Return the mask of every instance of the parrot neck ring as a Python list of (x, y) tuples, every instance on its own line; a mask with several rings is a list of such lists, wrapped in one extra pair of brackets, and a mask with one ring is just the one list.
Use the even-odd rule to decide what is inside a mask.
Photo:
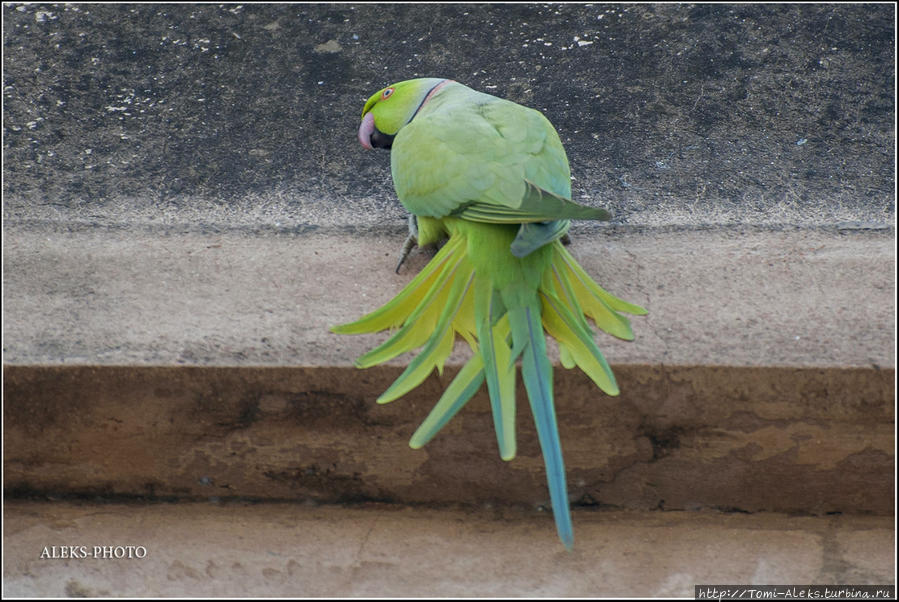
[(421, 102), (413, 114), (410, 118), (407, 123), (411, 122), (415, 117), (421, 109), (431, 98), (438, 90), (448, 83), (452, 82), (454, 80), (447, 79), (443, 79), (430, 89)]

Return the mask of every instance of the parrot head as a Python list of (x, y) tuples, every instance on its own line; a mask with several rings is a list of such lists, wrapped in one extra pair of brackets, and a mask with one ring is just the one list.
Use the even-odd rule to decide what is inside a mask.
[(391, 148), (394, 137), (404, 125), (410, 122), (430, 96), (442, 84), (451, 80), (439, 78), (418, 78), (393, 84), (378, 91), (369, 98), (364, 107), (362, 115), (363, 119), (358, 132), (358, 138), (363, 147), (369, 149), (376, 148)]

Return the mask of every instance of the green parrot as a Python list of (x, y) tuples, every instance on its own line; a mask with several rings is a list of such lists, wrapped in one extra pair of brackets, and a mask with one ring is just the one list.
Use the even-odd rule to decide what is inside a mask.
[(447, 241), (423, 269), (393, 300), (355, 322), (334, 327), (331, 331), (342, 334), (372, 333), (387, 329), (394, 331), (388, 340), (357, 359), (356, 367), (367, 368), (423, 346), (420, 352), (377, 402), (390, 403), (419, 385), (436, 368), (440, 374), (459, 334), (474, 352), (409, 441), (412, 448), (422, 448), (467, 402), (486, 380), (500, 456), (509, 461), (516, 455), (515, 416), (516, 365), (519, 361), (545, 464), (553, 513), (561, 542), (570, 550), (574, 543), (562, 454), (554, 409), (552, 366), (546, 351), (546, 333), (556, 339), (564, 368), (580, 367), (607, 395), (618, 395), (619, 389), (611, 369), (594, 342), (587, 316), (602, 330), (625, 341), (635, 338), (628, 319), (617, 312), (643, 316), (645, 309), (617, 298), (596, 285), (560, 242), (572, 219), (610, 219), (607, 211), (572, 203), (567, 155), (553, 126), (540, 112), (475, 90), (449, 79), (423, 78), (398, 82), (373, 94), (364, 105), (358, 139), (365, 148), (390, 148), (392, 178), (400, 202), (415, 218), (419, 246)]

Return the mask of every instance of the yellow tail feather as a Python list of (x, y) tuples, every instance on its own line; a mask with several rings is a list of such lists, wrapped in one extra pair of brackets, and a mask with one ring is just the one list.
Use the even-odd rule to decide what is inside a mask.
[[(359, 320), (331, 329), (339, 334), (359, 334), (399, 328), (388, 340), (359, 358), (355, 364), (361, 368), (371, 367), (426, 344), (425, 349), (378, 400), (381, 404), (395, 400), (418, 386), (435, 368), (442, 373), (444, 363), (452, 351), (457, 333), (466, 341), (476, 355), (481, 353), (477, 322), (478, 311), (476, 290), (490, 289), (492, 284), (479, 275), (467, 258), (468, 245), (464, 231), (454, 231), (449, 240), (431, 261), (394, 299)], [(560, 243), (552, 242), (551, 259), (541, 281), (542, 324), (546, 332), (559, 342), (561, 364), (566, 368), (579, 367), (607, 394), (617, 395), (619, 390), (610, 367), (593, 341), (593, 336), (585, 318), (589, 317), (598, 328), (621, 339), (632, 340), (634, 336), (628, 319), (617, 312), (639, 315), (647, 313), (644, 308), (619, 299), (598, 286)], [(514, 402), (514, 368), (511, 381), (508, 370), (516, 360), (517, 352), (508, 345), (509, 330), (508, 321), (504, 318), (491, 327), (497, 371), (501, 372), (502, 408)], [(514, 438), (508, 410), (499, 417), (505, 425), (503, 439), (513, 438), (501, 443), (506, 455), (514, 455)], [(473, 367), (468, 370), (466, 383), (472, 382), (477, 370)]]

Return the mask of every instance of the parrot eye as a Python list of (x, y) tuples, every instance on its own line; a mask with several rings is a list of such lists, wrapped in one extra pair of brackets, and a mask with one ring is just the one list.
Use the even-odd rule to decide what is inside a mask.
[(388, 88), (387, 88), (383, 91), (381, 99), (384, 100), (391, 96), (394, 92), (394, 88), (390, 87)]

